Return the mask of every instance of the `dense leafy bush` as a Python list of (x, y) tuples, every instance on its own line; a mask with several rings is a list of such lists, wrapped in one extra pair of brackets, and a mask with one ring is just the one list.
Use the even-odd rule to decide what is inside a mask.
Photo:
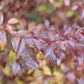
[[(67, 84), (83, 84), (84, 72), (84, 31), (84, 27), (82, 27), (76, 24), (68, 25), (64, 25), (62, 30), (61, 30), (54, 25), (50, 25), (49, 21), (47, 20), (44, 21), (44, 23), (43, 28), (34, 28), (33, 31), (23, 30), (15, 31), (13, 27), (14, 27), (15, 24), (19, 24), (17, 23), (20, 21), (15, 18), (10, 19), (6, 24), (3, 23), (4, 17), (3, 13), (1, 11), (0, 14), (0, 54), (0, 59), (1, 67), (0, 65), (1, 70), (0, 71), (0, 76), (2, 80), (4, 77), (4, 72), (8, 77), (12, 77), (12, 80), (14, 80), (18, 75), (23, 81), (25, 77), (26, 78), (27, 75), (26, 72), (29, 75), (34, 73), (34, 77), (29, 77), (27, 79), (29, 84), (30, 80), (32, 80), (36, 81), (36, 80), (40, 80), (43, 84), (42, 79), (45, 80), (45, 84), (50, 81), (50, 82), (54, 82), (48, 84), (60, 83), (58, 84), (63, 84), (69, 82), (71, 82)], [(84, 5), (83, 7), (84, 1), (77, 1), (73, 3), (72, 11), (77, 10), (79, 6), (80, 12), (80, 21), (83, 21), (84, 17)], [(11, 68), (11, 69), (7, 71), (11, 71), (9, 75), (6, 73), (9, 73), (5, 71), (6, 65), (10, 66)], [(70, 4), (70, 0), (64, 0), (66, 6), (69, 6)], [(6, 54), (8, 54), (9, 55), (8, 60), (6, 60)], [(8, 49), (7, 51), (5, 48), (6, 46)], [(61, 74), (60, 75), (60, 70), (63, 73)], [(38, 81), (37, 81), (38, 83), (39, 84), (40, 82)], [(35, 78), (35, 80), (34, 80), (33, 78)], [(3, 53), (6, 52), (5, 54)], [(36, 75), (37, 73), (37, 77)], [(8, 46), (10, 47), (7, 47)], [(8, 63), (10, 64), (7, 64)]]

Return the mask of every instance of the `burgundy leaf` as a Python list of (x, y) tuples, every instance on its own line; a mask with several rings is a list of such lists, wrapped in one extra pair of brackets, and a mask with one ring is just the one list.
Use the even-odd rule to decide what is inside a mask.
[(24, 63), (24, 65), (25, 65), (27, 69), (33, 68), (34, 69), (39, 69), (39, 66), (36, 61), (31, 58), (27, 57), (23, 57), (22, 59)]

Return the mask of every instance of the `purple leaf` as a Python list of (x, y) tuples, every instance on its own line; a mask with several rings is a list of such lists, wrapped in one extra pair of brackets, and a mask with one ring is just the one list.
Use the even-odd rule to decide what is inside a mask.
[(47, 19), (46, 21), (45, 19), (44, 24), (47, 28), (48, 27), (50, 23)]
[(68, 73), (66, 76), (66, 78), (72, 81), (76, 80), (75, 79), (75, 77), (73, 73)]
[(29, 39), (25, 39), (25, 44), (30, 45), (32, 45), (36, 47), (37, 49), (42, 50), (43, 49), (42, 44), (40, 41), (34, 38), (27, 38)]
[(25, 46), (25, 42), (24, 39), (21, 39), (21, 41), (19, 45), (18, 44), (19, 49), (18, 50), (18, 55), (17, 53), (18, 57), (22, 51), (23, 51)]
[(78, 51), (77, 47), (76, 47), (74, 42), (70, 41), (67, 41), (66, 39), (66, 41), (73, 52), (75, 56), (78, 56)]
[(48, 56), (51, 61), (56, 64), (56, 60), (57, 60), (55, 55), (52, 51), (51, 55)]
[(20, 70), (21, 69), (20, 65), (16, 62), (14, 62), (12, 66), (12, 70), (13, 76), (16, 76)]
[(33, 51), (29, 50), (31, 49), (25, 48), (19, 53), (19, 56), (23, 56), (31, 53)]
[(55, 48), (55, 43), (51, 42), (53, 43), (48, 44), (47, 49), (46, 47), (45, 53), (43, 58), (45, 58), (49, 56), (50, 54), (51, 56), (51, 54)]
[(29, 34), (28, 31), (24, 30), (21, 30), (17, 32), (17, 35), (21, 37), (21, 36), (25, 36)]
[(3, 14), (0, 10), (0, 26), (3, 22), (3, 18), (4, 20)]
[(79, 78), (81, 79), (77, 79), (78, 83), (79, 84), (84, 84), (84, 77)]
[(60, 33), (59, 29), (57, 28), (53, 25), (51, 25), (50, 30), (54, 30), (58, 32), (56, 33)]
[(16, 37), (12, 38), (12, 45), (14, 49), (16, 52), (16, 56), (22, 55), (20, 53), (24, 50), (25, 44), (25, 42), (23, 38), (14, 38)]
[(77, 10), (78, 6), (79, 5), (74, 5), (72, 8), (73, 11)]
[(68, 34), (72, 32), (74, 28), (71, 26), (67, 26), (65, 30), (65, 35)]
[(61, 62), (61, 59), (59, 58), (57, 58), (57, 66), (59, 66)]
[(84, 7), (81, 12), (80, 20), (81, 18), (81, 20), (84, 19)]
[(51, 41), (55, 40), (54, 36), (49, 32), (48, 37), (50, 41)]
[(13, 39), (12, 37), (12, 45), (15, 51), (17, 51), (18, 47), (19, 39), (18, 39), (14, 37)]
[(39, 69), (39, 66), (36, 61), (31, 58), (27, 57), (23, 57), (22, 59), (24, 63), (24, 65), (25, 65), (27, 69), (33, 68), (34, 69)]
[(32, 41), (35, 46), (40, 50), (43, 48), (41, 43), (36, 39), (33, 38)]
[(48, 37), (48, 33), (49, 33), (47, 29), (44, 29), (41, 31), (40, 38), (47, 39)]
[(5, 46), (6, 42), (6, 33), (4, 31), (0, 31), (0, 39), (4, 44)]

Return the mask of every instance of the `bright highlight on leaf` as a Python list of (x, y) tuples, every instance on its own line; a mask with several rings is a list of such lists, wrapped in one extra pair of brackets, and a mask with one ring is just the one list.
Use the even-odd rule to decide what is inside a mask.
[(2, 12), (0, 10), (0, 25), (3, 23), (4, 17)]
[(8, 23), (9, 24), (17, 24), (18, 22), (19, 21), (15, 18), (13, 18), (9, 20)]
[(70, 0), (64, 0), (65, 5), (68, 6), (70, 5)]
[(84, 19), (84, 7), (81, 12), (80, 20), (81, 18), (81, 20)]

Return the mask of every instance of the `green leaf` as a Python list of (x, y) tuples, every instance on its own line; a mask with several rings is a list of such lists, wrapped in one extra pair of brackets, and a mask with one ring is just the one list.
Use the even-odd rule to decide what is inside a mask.
[(20, 24), (16, 24), (16, 28), (19, 29), (23, 28), (22, 27)]
[(43, 4), (43, 5), (38, 6), (37, 11), (45, 11), (47, 8), (47, 6)]
[(16, 61), (15, 54), (15, 53), (12, 49), (9, 54), (9, 58), (10, 62), (14, 62), (15, 59)]
[(32, 12), (28, 14), (28, 18), (33, 21), (35, 21), (37, 17), (37, 14)]
[(8, 41), (11, 45), (11, 41), (12, 37), (9, 37), (8, 40)]
[(74, 15), (74, 11), (67, 11), (66, 15), (67, 13), (67, 17), (72, 17)]
[(54, 73), (57, 69), (56, 70), (56, 65), (53, 65), (53, 71)]

